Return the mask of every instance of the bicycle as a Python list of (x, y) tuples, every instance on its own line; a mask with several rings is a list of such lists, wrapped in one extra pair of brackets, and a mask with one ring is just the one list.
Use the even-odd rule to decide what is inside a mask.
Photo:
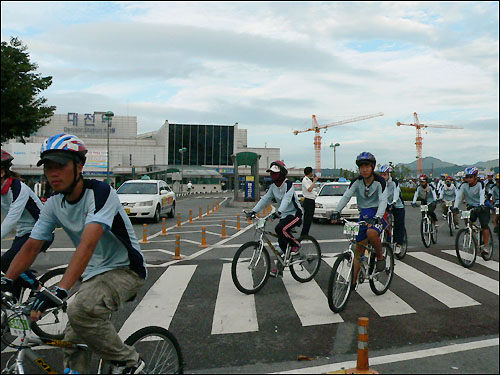
[(484, 260), (487, 261), (491, 259), (493, 255), (494, 247), (493, 236), (490, 228), (488, 227), (489, 235), (489, 244), (488, 249), (484, 248), (482, 229), (470, 220), (471, 211), (462, 211), (461, 218), (465, 220), (466, 227), (458, 231), (456, 238), (455, 245), (457, 257), (461, 265), (466, 268), (472, 267), (476, 260), (478, 250), (481, 249), (481, 255)]
[[(33, 323), (31, 328), (34, 334), (56, 340), (61, 340), (64, 336), (64, 329), (68, 321), (67, 313), (65, 309), (53, 310), (50, 314), (45, 314), (41, 319)], [(38, 280), (42, 287), (49, 289), (57, 285), (62, 278), (66, 270), (66, 267), (61, 267), (50, 270), (41, 276)], [(32, 301), (36, 293), (35, 291), (29, 288), (22, 288), (20, 296), (20, 302)], [(81, 282), (81, 277), (80, 280), (69, 290), (68, 301), (78, 292)], [(2, 306), (2, 321), (3, 323), (4, 309)], [(36, 271), (32, 270), (32, 272), (37, 273)]]
[[(85, 350), (89, 350), (86, 344), (77, 344), (66, 341), (34, 336), (32, 329), (33, 323), (29, 317), (31, 306), (31, 302), (16, 303), (8, 293), (2, 293), (1, 297), (2, 305), (6, 305), (11, 314), (6, 317), (6, 324), (4, 328), (2, 320), (2, 331), (7, 330), (12, 334), (19, 337), (20, 345), (4, 342), (7, 345), (18, 350), (8, 360), (2, 374), (25, 374), (24, 363), (27, 359), (45, 373), (51, 374), (56, 373), (51, 365), (45, 361), (41, 355), (32, 349), (43, 345), (59, 348), (71, 348)], [(163, 327), (150, 326), (140, 329), (128, 337), (125, 341), (126, 345), (134, 346), (147, 365), (142, 373), (148, 374), (183, 373), (183, 359), (180, 347), (174, 335)], [(42, 293), (53, 300), (59, 306), (47, 310), (46, 314), (59, 309), (65, 308), (66, 302), (59, 299), (46, 288), (42, 288), (36, 293)], [(109, 373), (110, 367), (108, 363), (101, 358), (97, 373)]]
[[(396, 244), (393, 240), (394, 230), (394, 217), (392, 213), (387, 212), (387, 217), (388, 225), (385, 230), (381, 234), (381, 241), (389, 243), (393, 251), (393, 253), (400, 261), (404, 258), (406, 254), (408, 246), (408, 240), (406, 228), (404, 228), (404, 232), (403, 243), (400, 249), (401, 249), (399, 253), (395, 252)], [(388, 239), (386, 242), (386, 237)]]
[(437, 244), (437, 229), (434, 223), (431, 219), (428, 214), (428, 205), (421, 205), (420, 207), (423, 214), (420, 227), (421, 236), (423, 244), (426, 248), (430, 247), (432, 243)]
[[(336, 313), (341, 312), (346, 306), (353, 287), (354, 258), (356, 255), (356, 237), (361, 226), (367, 226), (368, 222), (362, 221), (357, 223), (344, 220), (344, 234), (346, 234), (350, 242), (349, 248), (338, 256), (332, 268), (329, 280), (328, 289), (328, 301), (330, 309)], [(359, 260), (360, 268), (355, 282), (354, 289), (356, 290), (360, 284), (368, 280), (372, 291), (377, 295), (382, 295), (387, 291), (391, 283), (394, 272), (394, 255), (390, 245), (385, 241), (382, 245), (383, 254), (386, 261), (386, 266), (384, 270), (380, 272), (376, 272), (376, 265), (377, 255), (375, 250), (372, 245), (362, 245), (365, 250), (365, 252)]]
[(455, 226), (454, 223), (454, 214), (452, 209), (454, 204), (454, 202), (452, 201), (445, 201), (445, 204), (447, 208), (447, 212), (446, 217), (447, 223), (449, 228), (450, 236), (453, 236), (453, 230)]
[(271, 262), (269, 253), (265, 245), (267, 244), (276, 256), (280, 266), (284, 268), (289, 267), (292, 277), (299, 282), (303, 283), (312, 280), (318, 272), (321, 264), (321, 250), (319, 244), (312, 236), (308, 235), (301, 236), (298, 241), (302, 244), (298, 254), (292, 254), (290, 245), (289, 244), (283, 257), (273, 245), (268, 236), (277, 238), (276, 234), (266, 230), (266, 225), (272, 214), (262, 218), (252, 217), (256, 232), (260, 234), (258, 241), (251, 241), (244, 244), (237, 250), (233, 258), (231, 270), (233, 282), (238, 290), (245, 294), (254, 294), (263, 288), (269, 277), (271, 269)]

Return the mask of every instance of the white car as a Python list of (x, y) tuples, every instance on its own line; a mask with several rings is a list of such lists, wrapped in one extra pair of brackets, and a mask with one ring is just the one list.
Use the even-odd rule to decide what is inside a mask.
[[(328, 220), (331, 214), (336, 208), (343, 195), (348, 188), (350, 184), (349, 182), (332, 182), (323, 184), (315, 201), (315, 210), (313, 218), (316, 220), (323, 219)], [(355, 220), (359, 219), (359, 214), (356, 197), (352, 197), (341, 213), (341, 217), (350, 220)]]
[(152, 219), (156, 223), (160, 221), (162, 215), (167, 215), (174, 218), (175, 213), (176, 199), (175, 194), (165, 181), (159, 180), (130, 180), (122, 184), (117, 191), (120, 201), (124, 208), (127, 214), (131, 218), (137, 218)]
[[(302, 182), (295, 182), (294, 184), (293, 182), (294, 189), (300, 201), (302, 202), (303, 198), (302, 186)], [(315, 186), (312, 190), (318, 192), (321, 187), (322, 183), (316, 182)]]

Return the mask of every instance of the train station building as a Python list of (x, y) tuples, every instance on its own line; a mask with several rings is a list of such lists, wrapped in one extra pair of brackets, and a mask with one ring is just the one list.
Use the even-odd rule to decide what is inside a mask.
[[(234, 186), (234, 170), (232, 156), (240, 152), (254, 152), (261, 155), (259, 166), (263, 182), (267, 176), (265, 171), (272, 160), (280, 160), (280, 148), (265, 148), (248, 147), (247, 140), (248, 129), (240, 129), (238, 123), (230, 125), (212, 124), (176, 124), (166, 121), (158, 130), (146, 133), (138, 134), (137, 117), (115, 115), (109, 121), (109, 176), (115, 186), (127, 180), (147, 174), (164, 179), (171, 184), (179, 184), (181, 177), (184, 185), (190, 181), (201, 189), (205, 188), (211, 191)], [(42, 142), (50, 136), (61, 133), (68, 133), (80, 137), (86, 144), (89, 150), (84, 173), (87, 177), (105, 180), (107, 173), (107, 163), (108, 121), (105, 116), (105, 112), (54, 114), (48, 124), (29, 137), (24, 144), (13, 140), (2, 147), (14, 156), (13, 169), (22, 175), (26, 180), (39, 181), (43, 173), (42, 167), (36, 167)], [(250, 173), (250, 168), (239, 167), (240, 180)], [(302, 177), (302, 170), (290, 171), (298, 177)]]

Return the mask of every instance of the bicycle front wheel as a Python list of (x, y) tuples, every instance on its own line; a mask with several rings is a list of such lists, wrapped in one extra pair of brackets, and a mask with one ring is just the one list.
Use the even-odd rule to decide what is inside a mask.
[[(394, 269), (394, 256), (391, 247), (388, 243), (382, 243), (382, 252), (385, 259), (385, 268), (382, 272), (377, 273), (369, 280), (371, 290), (377, 295), (381, 295), (385, 293), (389, 287), (391, 283), (393, 277)], [(373, 253), (372, 258), (373, 265), (369, 268), (375, 267), (376, 257)]]
[(422, 241), (424, 245), (426, 248), (430, 247), (431, 243), (431, 237), (429, 219), (423, 218), (421, 221), (420, 229)]
[(437, 243), (438, 233), (438, 229), (432, 220), (430, 220), (430, 231), (431, 239), (432, 243), (436, 244)]
[(464, 228), (459, 230), (457, 234), (455, 244), (457, 257), (461, 265), (466, 268), (470, 268), (475, 263), (476, 257), (476, 250), (478, 245), (476, 239), (469, 228)]
[(245, 244), (240, 247), (235, 254), (232, 263), (231, 271), (233, 282), (238, 290), (246, 294), (253, 294), (258, 292), (264, 286), (268, 279), (271, 268), (270, 261), (270, 257), (266, 249), (259, 250), (259, 242), (252, 241)]
[(343, 253), (338, 256), (333, 266), (330, 277), (328, 287), (328, 301), (330, 309), (334, 312), (337, 313), (341, 312), (346, 306), (352, 288), (353, 272), (353, 260), (350, 253)]
[(450, 211), (449, 213), (448, 211), (447, 218), (449, 229), (450, 236), (453, 236), (453, 228), (454, 226), (453, 215)]
[[(68, 322), (68, 317), (67, 312), (59, 308), (44, 315), (37, 321), (32, 323), (31, 327), (33, 332), (40, 337), (58, 340), (62, 340), (64, 337), (64, 330)], [(60, 268), (54, 269), (49, 271), (40, 277), (39, 281), (44, 287), (49, 289), (57, 285), (62, 278), (66, 270), (65, 266)], [(81, 283), (78, 280), (73, 287), (69, 291), (69, 295), (66, 302), (69, 303), (74, 295), (78, 292)], [(31, 291), (30, 297), (33, 297), (35, 292)]]
[(319, 244), (312, 236), (306, 235), (300, 237), (298, 241), (302, 244), (298, 255), (293, 256), (292, 260), (292, 264), (290, 267), (291, 274), (294, 279), (300, 282), (307, 282), (313, 279), (319, 270), (321, 262), (321, 250)]
[[(485, 247), (483, 252), (481, 254), (482, 258), (487, 261), (492, 259), (494, 248), (494, 238), (490, 228), (488, 226), (489, 236), (489, 242), (488, 247)], [(481, 244), (483, 244), (483, 234), (481, 230)]]
[(134, 347), (145, 363), (145, 367), (141, 372), (145, 374), (183, 374), (183, 359), (179, 343), (173, 334), (163, 327), (151, 326), (138, 330), (125, 340), (125, 344)]

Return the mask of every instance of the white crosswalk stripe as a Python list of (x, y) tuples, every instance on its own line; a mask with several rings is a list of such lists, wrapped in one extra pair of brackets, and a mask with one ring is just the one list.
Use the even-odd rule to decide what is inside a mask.
[[(498, 281), (433, 255), (422, 252), (411, 252), (407, 254), (425, 263), (425, 270), (421, 270), (402, 261), (397, 262), (395, 268), (395, 278), (392, 285), (400, 278), (417, 288), (419, 293), (424, 293), (440, 303), (441, 308), (462, 308), (481, 305), (481, 300), (476, 300), (444, 283), (432, 275), (430, 265), (498, 295)], [(204, 272), (198, 265), (173, 265), (168, 268), (150, 289), (120, 330), (120, 336), (125, 337), (144, 325), (145, 315), (149, 325), (156, 325), (168, 328), (183, 299), (186, 290), (195, 272)], [(265, 319), (265, 315), (258, 313), (259, 304), (255, 295), (247, 295), (239, 292), (232, 281), (231, 272), (231, 264), (228, 260), (222, 262), (220, 280), (217, 287), (217, 295), (212, 320), (211, 335), (259, 332), (259, 319)], [(300, 325), (306, 327), (319, 325), (343, 323), (342, 313), (336, 314), (329, 309), (326, 292), (314, 279), (306, 283), (300, 283), (295, 280), (287, 268), (284, 273), (281, 288), (290, 301), (294, 311), (300, 320)], [(372, 292), (368, 282), (361, 284), (356, 292), (379, 317), (386, 317), (413, 314), (418, 314), (422, 309), (418, 295), (405, 295), (403, 299), (390, 289), (383, 295), (377, 296)], [(336, 254), (325, 254), (322, 260), (332, 267), (336, 259)]]
[[(368, 283), (359, 286), (356, 292), (382, 317), (415, 313), (415, 310), (399, 297), (389, 290), (381, 296), (375, 295), (371, 290)], [(324, 258), (323, 260), (332, 267), (336, 259), (337, 258)]]
[(182, 297), (197, 267), (196, 265), (176, 265), (178, 266), (168, 268), (148, 291), (142, 300), (131, 315), (122, 326), (119, 333), (120, 337), (126, 338), (138, 329), (144, 327), (144, 322), (147, 318), (148, 325), (159, 326), (168, 329)]
[(436, 280), (422, 272), (400, 261), (395, 268), (395, 273), (399, 276), (444, 304), (449, 307), (452, 308), (478, 305), (479, 303), (468, 296)]
[(299, 283), (293, 278), (288, 270), (285, 270), (283, 277), (283, 282), (290, 298), (293, 306), (300, 319), (303, 326), (319, 325), (324, 324), (339, 323), (344, 321), (339, 314), (333, 314), (328, 305), (326, 297), (320, 287), (314, 280), (304, 283)]
[[(231, 274), (231, 263), (225, 263), (223, 266), (215, 308), (212, 327), (212, 334), (218, 334), (237, 333), (258, 331), (258, 325), (256, 308), (254, 295), (247, 295), (239, 292), (234, 285)], [(241, 272), (241, 277), (247, 275), (251, 277), (250, 273)]]
[[(493, 261), (494, 260), (485, 261), (481, 256), (477, 256), (476, 259), (476, 263), (491, 269), (495, 271), (499, 272), (499, 262)], [(442, 252), (449, 254), (456, 257), (456, 250), (443, 250)]]
[(407, 254), (436, 267), (457, 277), (491, 292), (499, 296), (499, 282), (495, 280), (469, 269), (465, 268), (458, 264), (453, 263), (427, 253), (421, 252), (412, 252)]

